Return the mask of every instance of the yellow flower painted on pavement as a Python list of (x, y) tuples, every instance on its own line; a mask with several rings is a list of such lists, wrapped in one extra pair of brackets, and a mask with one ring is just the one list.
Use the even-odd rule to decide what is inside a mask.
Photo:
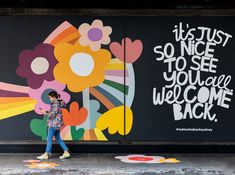
[(168, 158), (160, 160), (160, 163), (179, 163), (180, 161), (175, 158)]
[(33, 163), (25, 165), (25, 166), (29, 166), (27, 167), (31, 168), (46, 169), (51, 168), (55, 168), (55, 167), (60, 165), (52, 162), (41, 162), (39, 163)]
[(58, 63), (55, 67), (53, 72), (56, 80), (63, 83), (67, 84), (68, 89), (73, 92), (80, 92), (89, 87), (96, 86), (104, 81), (104, 76), (105, 68), (108, 64), (111, 59), (111, 53), (105, 49), (101, 49), (97, 51), (93, 51), (87, 46), (81, 46), (78, 42), (74, 45), (67, 43), (61, 43), (56, 46), (54, 52), (55, 56), (58, 61)]

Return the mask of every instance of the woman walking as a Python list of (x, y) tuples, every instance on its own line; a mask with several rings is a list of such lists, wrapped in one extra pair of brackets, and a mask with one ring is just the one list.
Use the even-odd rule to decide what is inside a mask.
[(47, 143), (46, 149), (45, 153), (40, 156), (39, 156), (36, 158), (41, 160), (45, 159), (48, 159), (48, 155), (51, 154), (52, 148), (52, 141), (54, 135), (58, 143), (64, 151), (64, 154), (58, 158), (63, 159), (70, 157), (70, 155), (69, 151), (67, 147), (63, 141), (60, 136), (60, 130), (64, 123), (63, 122), (61, 107), (63, 107), (65, 106), (65, 102), (63, 100), (59, 99), (60, 97), (60, 95), (55, 91), (51, 91), (48, 95), (50, 102), (51, 100), (50, 107), (50, 111), (46, 111), (42, 109), (41, 110), (44, 115), (47, 119), (48, 130)]

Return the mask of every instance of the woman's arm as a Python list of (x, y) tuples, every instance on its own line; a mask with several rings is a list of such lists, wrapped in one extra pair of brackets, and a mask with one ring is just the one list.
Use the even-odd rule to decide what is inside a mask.
[(60, 106), (61, 107), (65, 107), (66, 105), (65, 101), (63, 100), (59, 100)]
[(44, 115), (45, 117), (51, 119), (55, 118), (55, 117), (58, 113), (60, 109), (60, 105), (56, 103), (57, 104), (52, 104), (51, 110), (50, 111), (46, 111), (46, 113)]

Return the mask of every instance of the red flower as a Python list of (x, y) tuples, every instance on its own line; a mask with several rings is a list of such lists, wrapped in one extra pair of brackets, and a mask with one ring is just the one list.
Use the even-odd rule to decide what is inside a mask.
[(79, 109), (79, 104), (76, 102), (72, 102), (70, 105), (70, 111), (66, 110), (68, 109), (63, 108), (62, 110), (63, 120), (65, 125), (74, 126), (82, 124), (87, 118), (88, 112), (86, 108), (83, 108)]

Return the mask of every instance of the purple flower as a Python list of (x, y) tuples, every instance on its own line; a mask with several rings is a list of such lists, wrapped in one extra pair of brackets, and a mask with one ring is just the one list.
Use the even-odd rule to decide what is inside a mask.
[(54, 48), (52, 45), (48, 44), (40, 44), (36, 46), (34, 50), (25, 50), (20, 53), (19, 58), (19, 66), (18, 66), (16, 71), (19, 76), (25, 78), (27, 78), (27, 82), (30, 87), (34, 89), (35, 89), (39, 88), (42, 84), (44, 80), (45, 80), (49, 81), (54, 80), (53, 71), (54, 67), (57, 63), (57, 61), (54, 55)]

